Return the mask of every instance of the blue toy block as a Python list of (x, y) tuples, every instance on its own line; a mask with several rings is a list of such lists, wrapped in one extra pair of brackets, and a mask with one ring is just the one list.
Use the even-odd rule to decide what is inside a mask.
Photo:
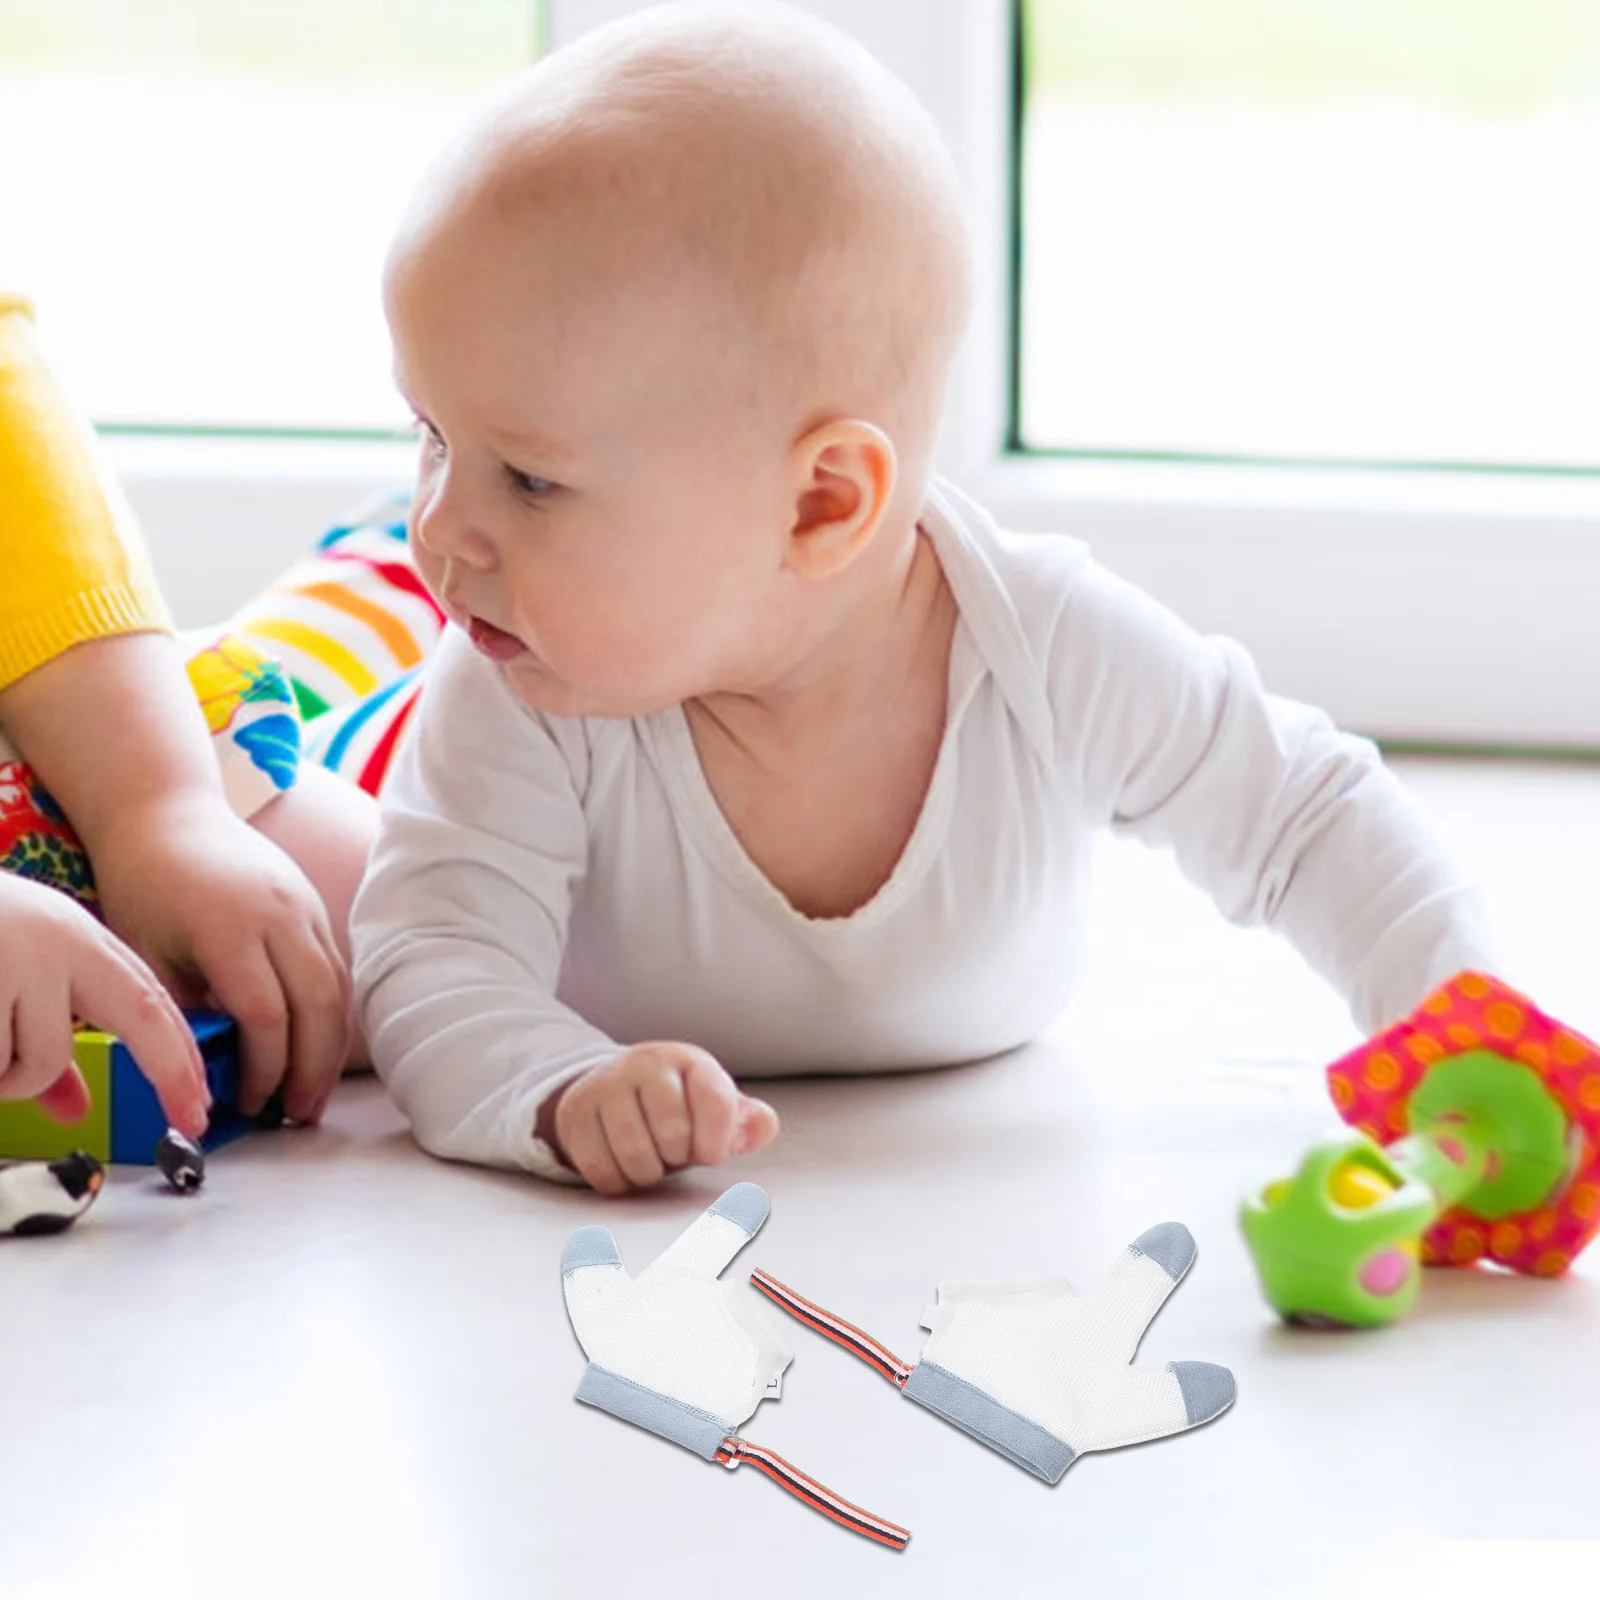
[[(113, 1163), (153, 1164), (156, 1147), (169, 1126), (154, 1090), (121, 1040), (112, 1039), (110, 1057), (111, 1119), (111, 1159)], [(208, 1127), (199, 1144), (209, 1152), (252, 1130), (253, 1123), (236, 1110), (239, 1090), (238, 1032), (232, 1019), (217, 1011), (185, 1012), (200, 1050), (213, 1103)]]
[[(89, 1090), (92, 1109), (79, 1123), (59, 1124), (31, 1100), (0, 1101), (0, 1159), (55, 1160), (81, 1149), (100, 1161), (150, 1165), (167, 1124), (153, 1089), (118, 1036), (85, 1027), (74, 1034), (74, 1058)], [(200, 1144), (209, 1151), (270, 1120), (245, 1118), (237, 1110), (239, 1087), (239, 1044), (237, 1027), (229, 1017), (211, 1010), (185, 1013), (201, 1052), (213, 1104), (209, 1127)]]

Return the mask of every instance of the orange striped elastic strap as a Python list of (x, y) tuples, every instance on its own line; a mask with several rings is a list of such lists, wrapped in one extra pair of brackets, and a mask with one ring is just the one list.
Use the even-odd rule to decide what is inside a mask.
[(801, 1296), (757, 1267), (750, 1275), (751, 1284), (786, 1311), (862, 1360), (898, 1387), (903, 1388), (913, 1369), (864, 1332)]
[(736, 1435), (728, 1435), (715, 1453), (715, 1459), (731, 1469), (747, 1462), (816, 1510), (848, 1529), (896, 1550), (903, 1550), (910, 1537), (909, 1531), (875, 1516), (848, 1502), (798, 1470), (777, 1454)]

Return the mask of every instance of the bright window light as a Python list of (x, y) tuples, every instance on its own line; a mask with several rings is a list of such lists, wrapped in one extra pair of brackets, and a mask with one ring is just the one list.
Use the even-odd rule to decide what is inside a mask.
[(2, 0), (0, 25), (0, 285), (35, 298), (46, 345), (81, 406), (101, 422), (150, 426), (382, 431), (405, 421), (393, 389), (378, 290), (381, 258), (399, 209), (429, 154), (484, 86), (533, 60), (539, 33), (535, 0), (54, 0)]
[(1022, 0), (1024, 82), (1015, 443), (1024, 448), (1096, 453), (1600, 470), (1600, 0)]

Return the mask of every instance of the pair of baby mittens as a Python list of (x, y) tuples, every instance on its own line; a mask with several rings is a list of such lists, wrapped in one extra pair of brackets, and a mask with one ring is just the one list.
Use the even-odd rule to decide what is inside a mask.
[(1165, 1436), (1211, 1420), (1234, 1401), (1232, 1372), (1209, 1363), (1181, 1361), (1160, 1368), (1129, 1365), (1146, 1327), (1195, 1259), (1194, 1239), (1180, 1222), (1162, 1223), (1136, 1238), (1094, 1291), (1080, 1297), (1063, 1278), (943, 1282), (921, 1322), (930, 1332), (919, 1363), (908, 1366), (874, 1339), (756, 1268), (748, 1281), (721, 1279), (721, 1272), (766, 1221), (770, 1203), (761, 1187), (745, 1181), (728, 1189), (635, 1279), (629, 1276), (609, 1229), (588, 1225), (573, 1232), (562, 1255), (563, 1288), (570, 1320), (589, 1361), (575, 1396), (733, 1469), (747, 1462), (838, 1524), (892, 1548), (904, 1549), (909, 1531), (859, 1508), (736, 1431), (765, 1398), (777, 1398), (791, 1356), (758, 1293), (869, 1364), (907, 1396), (1052, 1484), (1078, 1455)]

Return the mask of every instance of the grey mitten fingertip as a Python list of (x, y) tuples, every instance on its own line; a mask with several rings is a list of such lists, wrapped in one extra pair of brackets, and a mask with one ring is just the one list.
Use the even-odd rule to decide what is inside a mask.
[(621, 1258), (616, 1242), (608, 1229), (599, 1225), (588, 1225), (575, 1230), (570, 1236), (563, 1251), (562, 1274), (584, 1267), (620, 1264)]
[(1133, 1242), (1130, 1248), (1156, 1262), (1175, 1282), (1181, 1279), (1195, 1258), (1197, 1249), (1193, 1236), (1181, 1222), (1168, 1221), (1148, 1229)]
[(1230, 1406), (1236, 1398), (1236, 1384), (1231, 1370), (1218, 1365), (1196, 1361), (1180, 1361), (1167, 1364), (1168, 1368), (1177, 1379), (1185, 1406), (1189, 1426), (1194, 1426), (1212, 1419)]
[(708, 1207), (709, 1211), (728, 1219), (752, 1236), (757, 1232), (767, 1218), (770, 1208), (767, 1195), (759, 1185), (746, 1181), (731, 1186)]

